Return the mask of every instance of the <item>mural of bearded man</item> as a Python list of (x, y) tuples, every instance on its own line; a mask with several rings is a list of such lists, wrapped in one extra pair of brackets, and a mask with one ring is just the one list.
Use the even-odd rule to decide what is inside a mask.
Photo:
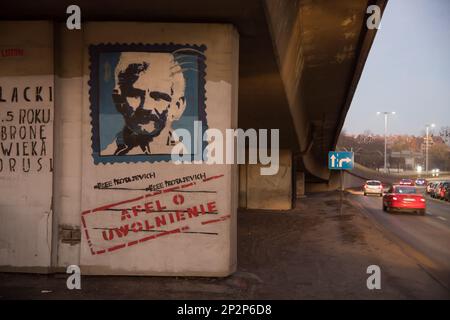
[(115, 85), (112, 95), (113, 101), (117, 111), (124, 117), (124, 128), (116, 135), (116, 139), (101, 153), (119, 156), (130, 154), (166, 154), (170, 152), (174, 142), (172, 123), (181, 117), (186, 107), (185, 92), (186, 82), (181, 68), (172, 53), (148, 52), (122, 52), (118, 63), (114, 71)]

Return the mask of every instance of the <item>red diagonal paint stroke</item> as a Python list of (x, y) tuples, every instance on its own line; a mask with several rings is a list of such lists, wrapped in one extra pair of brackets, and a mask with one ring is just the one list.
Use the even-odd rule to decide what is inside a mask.
[(148, 194), (145, 195), (146, 199), (147, 197), (151, 197), (157, 195), (162, 194), (162, 192), (163, 191), (159, 190), (152, 193)]
[[(107, 205), (91, 210), (83, 212), (82, 215), (93, 212), (92, 213), (105, 210), (115, 206), (139, 200), (161, 194), (164, 192), (169, 192), (166, 190), (170, 190), (170, 191), (178, 189), (181, 187), (182, 188), (190, 187), (196, 183), (190, 183), (185, 185), (159, 190), (154, 192), (137, 198), (126, 200), (119, 202)], [(224, 176), (224, 174), (220, 175), (214, 176), (201, 180), (204, 182), (214, 179), (220, 178)]]
[[(84, 222), (84, 218), (83, 215), (96, 212), (105, 210), (118, 205), (127, 203), (140, 200), (144, 198), (151, 197), (157, 195), (162, 194), (162, 190), (159, 190), (154, 192), (137, 198), (126, 200), (116, 203), (103, 206), (95, 209), (82, 212), (82, 221)], [(177, 229), (167, 233), (163, 233), (156, 236), (147, 237), (145, 241), (164, 235), (168, 234), (175, 233), (174, 231), (181, 232)], [(220, 178), (224, 176), (224, 174), (220, 175), (214, 176), (207, 178), (203, 179), (203, 183), (204, 182), (211, 180)], [(100, 254), (106, 252), (106, 250), (101, 250), (94, 252), (90, 244), (89, 246), (92, 254)], [(221, 219), (211, 221), (206, 221), (201, 224), (205, 224), (215, 222), (224, 221)], [(85, 229), (86, 238), (89, 239), (88, 231), (86, 226), (83, 222), (84, 231)], [(197, 183), (193, 182), (188, 184), (180, 186), (183, 188), (189, 187)], [(142, 239), (138, 241), (141, 242)]]
[(93, 255), (97, 254), (94, 252), (92, 243), (90, 239), (88, 231), (86, 227), (85, 220), (83, 216), (81, 216), (81, 219), (85, 233), (86, 238), (88, 242), (88, 245), (92, 255)]
[(104, 253), (108, 251), (109, 252), (128, 246), (130, 246), (153, 239), (155, 239), (159, 237), (171, 234), (180, 233), (182, 229), (183, 230), (187, 230), (189, 229), (188, 225), (180, 228), (164, 232), (146, 237), (139, 240), (130, 241), (130, 242), (119, 245), (106, 249), (101, 250), (94, 252), (91, 248), (91, 252), (94, 256), (96, 254), (100, 254)]
[(202, 225), (209, 224), (217, 222), (224, 221), (229, 218), (230, 218), (230, 215), (225, 215), (227, 216), (224, 216), (218, 219), (210, 220), (201, 222)]
[(165, 189), (162, 191), (165, 193), (180, 189), (180, 186), (175, 186), (177, 187), (173, 187)]
[(83, 225), (86, 238), (88, 242), (88, 245), (92, 255), (95, 255), (95, 253), (93, 249), (92, 243), (90, 239), (89, 234), (86, 227), (83, 215), (82, 217), (81, 216)]
[(138, 242), (144, 242), (148, 240), (156, 238), (156, 235), (150, 235), (152, 236), (148, 236), (138, 240), (140, 241)]
[(157, 238), (165, 235), (179, 233), (182, 231), (180, 230), (182, 229), (179, 228), (169, 231), (157, 234), (156, 236)]
[(88, 240), (90, 240), (89, 235), (87, 229), (88, 228), (84, 228), (85, 233), (87, 241)]
[(224, 174), (220, 174), (222, 175), (213, 176), (203, 179), (203, 183), (204, 182), (215, 179), (220, 178), (224, 176)]
[(126, 246), (126, 243), (118, 245), (108, 248), (108, 252), (109, 252), (122, 248)]
[(123, 204), (140, 200), (144, 198), (144, 196), (142, 196), (132, 199), (126, 200), (112, 204), (106, 205), (105, 206), (94, 209), (91, 211), (94, 212), (103, 211), (112, 207)]
[(138, 242), (138, 240), (133, 241), (129, 242), (128, 241), (127, 246), (131, 246), (137, 244)]
[(84, 229), (86, 229), (86, 227), (85, 220), (83, 216), (81, 216), (81, 218), (82, 224)]
[(172, 230), (168, 231), (153, 235), (145, 237), (139, 240), (139, 242), (143, 242), (160, 237), (166, 235), (175, 233), (179, 233), (181, 231), (180, 228), (179, 228)]
[(193, 186), (197, 183), (194, 182), (190, 182), (192, 183), (185, 184), (181, 186), (181, 188), (185, 188)]

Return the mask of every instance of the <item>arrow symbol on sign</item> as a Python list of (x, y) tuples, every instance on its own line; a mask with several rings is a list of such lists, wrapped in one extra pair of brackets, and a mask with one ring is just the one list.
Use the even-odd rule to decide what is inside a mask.
[(335, 162), (336, 158), (334, 154), (330, 157), (331, 161), (331, 167), (335, 167)]
[(344, 162), (349, 163), (352, 161), (351, 158), (343, 158), (345, 159), (341, 159), (339, 162), (339, 167), (342, 167), (342, 165)]

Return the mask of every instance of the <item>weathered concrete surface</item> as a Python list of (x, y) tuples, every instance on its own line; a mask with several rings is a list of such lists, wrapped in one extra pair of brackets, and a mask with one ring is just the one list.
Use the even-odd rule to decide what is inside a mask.
[(245, 194), (246, 204), (246, 208), (253, 209), (263, 209), (284, 210), (291, 209), (292, 205), (292, 153), (288, 150), (281, 150), (279, 156), (279, 169), (276, 175), (261, 175), (260, 171), (263, 166), (260, 164), (250, 164), (245, 166), (246, 173), (244, 178), (245, 182), (241, 182), (241, 187), (244, 183), (246, 190)]
[[(127, 160), (107, 163), (95, 163), (92, 149), (94, 117), (90, 108), (92, 96), (92, 83), (98, 80), (91, 77), (91, 71), (97, 68), (88, 52), (92, 46), (117, 43), (121, 44), (196, 45), (196, 50), (204, 57), (205, 71), (198, 62), (198, 92), (205, 92), (204, 102), (199, 94), (197, 103), (191, 101), (193, 113), (182, 119), (193, 125), (203, 105), (208, 127), (220, 130), (224, 136), (226, 129), (237, 127), (237, 101), (239, 36), (233, 26), (228, 24), (204, 24), (109, 22), (90, 22), (84, 25), (83, 44), (83, 75), (82, 154), (80, 158), (82, 165), (81, 203), (82, 215), (82, 233), (80, 263), (89, 274), (215, 276), (227, 276), (236, 270), (236, 248), (237, 166), (233, 164), (211, 165), (205, 163), (176, 165), (170, 159), (171, 146), (166, 142), (177, 122), (168, 114), (167, 124), (150, 145), (151, 153), (169, 156), (168, 158), (136, 161)], [(170, 59), (174, 59), (172, 54), (158, 52), (156, 60), (145, 60), (156, 53), (139, 52), (123, 53), (120, 59), (135, 56), (133, 63), (149, 61), (149, 72), (156, 70), (150, 79), (168, 79), (175, 68), (170, 69)], [(94, 187), (100, 182), (148, 173), (153, 172), (155, 176), (147, 181), (133, 181), (122, 188), (103, 189)], [(147, 90), (162, 90), (167, 81), (142, 80), (148, 85)], [(194, 182), (189, 180), (171, 185), (164, 185), (167, 181), (190, 178), (194, 175), (205, 175)], [(142, 210), (126, 219), (119, 213), (132, 210)], [(178, 83), (184, 97), (184, 75), (182, 80), (174, 81), (174, 92)], [(112, 155), (117, 148), (115, 144), (109, 154), (102, 146), (103, 155)], [(115, 230), (122, 227), (126, 229), (125, 238)], [(186, 211), (194, 207), (200, 214), (192, 215)], [(95, 209), (117, 203), (113, 209)], [(145, 209), (147, 205), (153, 206), (152, 215)], [(171, 110), (177, 109), (174, 97)], [(119, 74), (119, 68), (115, 67), (113, 74)], [(201, 205), (208, 213), (201, 214)], [(155, 190), (145, 190), (150, 184)], [(174, 201), (182, 197), (183, 204)], [(132, 233), (133, 227), (142, 229)], [(173, 218), (178, 209), (179, 218)], [(133, 51), (130, 47), (121, 51)], [(157, 208), (156, 200), (162, 206)], [(188, 184), (190, 189), (182, 189)], [(158, 190), (160, 182), (163, 186)]]
[[(238, 271), (228, 278), (144, 277), (100, 277), (88, 276), (82, 277), (82, 290), (66, 290), (66, 274), (54, 275), (34, 275), (0, 274), (0, 295), (1, 299), (18, 298), (55, 299), (96, 299), (100, 298), (123, 299), (306, 299), (410, 299), (427, 298), (448, 299), (450, 294), (418, 266), (416, 262), (404, 254), (397, 245), (386, 238), (351, 202), (346, 201), (343, 216), (337, 214), (337, 193), (311, 195), (297, 203), (297, 209), (287, 211), (281, 215), (276, 211), (241, 210), (238, 215)], [(366, 268), (373, 263), (381, 267), (381, 290), (368, 290), (366, 286)], [(44, 295), (40, 290), (52, 290)]]
[[(53, 28), (51, 22), (19, 22), (1, 21), (0, 26), (0, 47), (2, 51), (0, 58), (0, 115), (1, 141), (0, 158), (0, 270), (5, 270), (13, 266), (23, 270), (43, 271), (50, 266), (53, 210), (52, 204), (53, 174), (53, 114), (54, 110), (53, 41)], [(15, 50), (21, 50), (21, 54), (9, 55), (2, 50)]]
[[(234, 24), (240, 34), (239, 63), (239, 128), (280, 128), (280, 147), (302, 152), (307, 183), (318, 178), (327, 180), (329, 175), (324, 158), (328, 150), (334, 147), (347, 110), (370, 48), (375, 31), (368, 31), (365, 26), (366, 10), (369, 5), (378, 4), (383, 8), (387, 0), (312, 1), (308, 0), (230, 0), (212, 4), (209, 0), (173, 1), (128, 0), (126, 8), (121, 1), (110, 1), (107, 6), (100, 2), (81, 0), (76, 2), (82, 9), (84, 21), (134, 21), (191, 22), (198, 23), (213, 22)], [(67, 2), (61, 1), (44, 0), (37, 3), (29, 3), (25, 12), (20, 2), (4, 1), (0, 3), (0, 11), (7, 19), (46, 19), (65, 22)]]
[(339, 1), (265, 0), (266, 11), (280, 72), (302, 155), (302, 162), (308, 173), (323, 180), (328, 180), (330, 175), (326, 165), (326, 153), (335, 147), (336, 142), (365, 63), (367, 56), (377, 30), (369, 30), (366, 26), (366, 10), (369, 5), (376, 4), (383, 10), (387, 1)]
[[(85, 267), (86, 273), (103, 274), (227, 276), (236, 269), (236, 249), (237, 167), (233, 164), (220, 165), (196, 164), (175, 165), (170, 158), (172, 147), (169, 139), (177, 125), (188, 127), (198, 120), (224, 133), (226, 129), (237, 127), (239, 35), (231, 24), (140, 23), (132, 22), (92, 22), (84, 24), (82, 31), (67, 31), (65, 25), (48, 22), (0, 22), (0, 48), (23, 50), (21, 56), (1, 56), (0, 67), (2, 142), (14, 146), (34, 142), (27, 138), (5, 138), (4, 129), (25, 127), (24, 123), (19, 123), (19, 108), (45, 107), (49, 112), (49, 121), (37, 140), (46, 142), (47, 153), (36, 161), (43, 169), (27, 172), (7, 171), (10, 155), (0, 157), (0, 190), (3, 196), (0, 200), (0, 270), (34, 271), (30, 268), (63, 267), (74, 263)], [(131, 45), (121, 49), (125, 61), (133, 55), (139, 64), (152, 55), (152, 68), (157, 71), (145, 82), (146, 92), (160, 90), (161, 85), (174, 94), (176, 83), (179, 87), (178, 105), (170, 98), (172, 109), (164, 105), (168, 121), (164, 120), (164, 130), (153, 137), (162, 141), (151, 152), (151, 160), (138, 148), (139, 160), (115, 157), (114, 150), (118, 149), (117, 136), (124, 127), (123, 117), (110, 119), (111, 112), (90, 109), (97, 102), (93, 87), (102, 79), (118, 86), (118, 79), (112, 79), (120, 72), (108, 63), (96, 65), (89, 51), (92, 45), (114, 44)], [(201, 53), (194, 67), (188, 68), (179, 61), (175, 70), (171, 64), (176, 46)], [(93, 132), (101, 127), (106, 128), (115, 125), (121, 128), (113, 131), (110, 154), (103, 145), (100, 152), (93, 148), (94, 141), (101, 140)], [(106, 190), (97, 186), (104, 182), (129, 178), (128, 185)], [(175, 110), (184, 110), (181, 101), (192, 106), (183, 121), (170, 126), (182, 116)], [(43, 102), (29, 100), (37, 87), (42, 89)], [(108, 100), (101, 105), (114, 107), (111, 88), (103, 91)], [(191, 87), (185, 86), (185, 72), (198, 71), (195, 79), (191, 77)], [(162, 207), (150, 209), (153, 202), (146, 199), (153, 196), (163, 203)], [(95, 154), (109, 157), (108, 163), (94, 162)], [(53, 127), (53, 100), (57, 106), (57, 124)], [(145, 54), (135, 48), (146, 43)], [(22, 156), (16, 156), (17, 167), (22, 166)], [(124, 219), (119, 212), (135, 212)], [(57, 154), (52, 167), (53, 144)], [(131, 178), (150, 174), (147, 180)], [(189, 187), (190, 191), (182, 190), (177, 194), (172, 191)], [(185, 89), (199, 94), (185, 95)], [(108, 120), (100, 121), (101, 114), (107, 115)], [(58, 138), (53, 141), (53, 128)], [(104, 65), (105, 72), (97, 76)], [(11, 111), (15, 121), (9, 119)], [(117, 207), (127, 203), (130, 207)]]
[(304, 172), (297, 172), (296, 175), (296, 192), (297, 198), (300, 197), (304, 196), (305, 192), (305, 176)]
[(65, 243), (58, 232), (63, 226), (80, 230), (81, 194), (81, 188), (82, 168), (81, 164), (82, 142), (82, 111), (83, 82), (81, 78), (83, 62), (81, 53), (83, 46), (83, 31), (69, 30), (62, 24), (55, 24), (55, 48), (58, 53), (55, 57), (55, 97), (57, 108), (55, 112), (55, 152), (54, 207), (55, 213), (53, 245), (53, 266), (64, 267), (68, 265), (80, 263), (80, 242)]

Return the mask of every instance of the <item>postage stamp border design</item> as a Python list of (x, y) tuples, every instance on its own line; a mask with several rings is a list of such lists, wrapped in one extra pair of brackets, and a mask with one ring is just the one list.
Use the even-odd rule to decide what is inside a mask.
[[(205, 52), (207, 48), (206, 45), (195, 45), (185, 44), (163, 43), (147, 44), (137, 43), (102, 43), (98, 44), (92, 44), (88, 46), (89, 62), (89, 70), (88, 91), (89, 97), (91, 125), (91, 141), (92, 155), (95, 165), (102, 164), (150, 162), (150, 163), (167, 162), (171, 162), (171, 155), (140, 155), (138, 156), (128, 155), (124, 156), (100, 155), (100, 151), (99, 113), (100, 109), (99, 98), (99, 59), (101, 53), (116, 52), (162, 52), (170, 53), (179, 50), (189, 50), (189, 52), (197, 57), (198, 69), (198, 121), (202, 122), (204, 128), (207, 128), (206, 97), (206, 73)], [(158, 156), (159, 160), (154, 158)]]

